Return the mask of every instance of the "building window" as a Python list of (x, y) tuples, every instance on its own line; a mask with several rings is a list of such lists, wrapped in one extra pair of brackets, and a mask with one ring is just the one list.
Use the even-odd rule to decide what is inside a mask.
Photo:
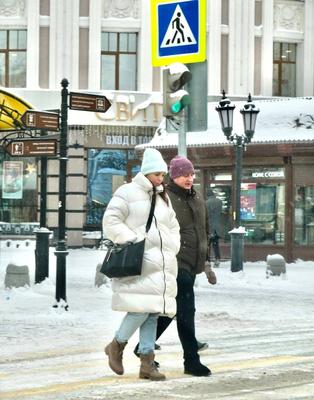
[(277, 96), (296, 97), (296, 44), (283, 43), (275, 42), (273, 49), (273, 95)]
[(126, 33), (102, 32), (101, 37), (101, 89), (106, 90), (137, 90), (137, 33)]
[(26, 30), (0, 30), (0, 85), (6, 87), (26, 87), (26, 50), (27, 34)]
[[(284, 181), (284, 171), (282, 168), (270, 167), (268, 168), (247, 168), (243, 169), (242, 180), (247, 181), (241, 183), (240, 206), (240, 224), (246, 229), (245, 243), (264, 244), (284, 244), (285, 222), (285, 185), (277, 180)], [(224, 232), (224, 242), (230, 241), (230, 236), (229, 232), (235, 223), (231, 220), (235, 209), (235, 204), (232, 204), (233, 193), (232, 180), (232, 173), (225, 170), (210, 170), (207, 175), (209, 181), (207, 184), (214, 192), (216, 196), (222, 200), (222, 224)]]
[(222, 230), (222, 239), (226, 242), (230, 242), (230, 236), (229, 232), (232, 228), (232, 221), (231, 217), (232, 213), (232, 173), (228, 171), (212, 168), (207, 171), (207, 177), (208, 181), (205, 188), (205, 192), (206, 200), (208, 197), (208, 189), (212, 190), (217, 198), (219, 198), (222, 202), (221, 226)]
[(255, 183), (241, 183), (241, 189), (240, 210), (241, 226), (245, 226), (246, 232), (245, 242), (250, 243), (254, 243), (275, 244), (284, 242), (284, 234), (285, 228), (284, 224), (285, 206), (284, 191), (285, 187), (284, 184), (266, 183)]
[(314, 186), (297, 186), (295, 190), (295, 206), (294, 229), (294, 239), (296, 244), (303, 245), (314, 245)]

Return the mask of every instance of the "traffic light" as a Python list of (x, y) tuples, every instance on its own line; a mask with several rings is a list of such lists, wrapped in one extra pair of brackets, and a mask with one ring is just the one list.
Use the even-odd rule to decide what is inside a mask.
[(191, 99), (189, 93), (181, 88), (192, 79), (192, 75), (188, 68), (184, 64), (180, 63), (173, 63), (163, 70), (163, 114), (166, 118), (170, 118), (175, 116), (179, 114), (183, 109), (185, 107), (191, 103)]

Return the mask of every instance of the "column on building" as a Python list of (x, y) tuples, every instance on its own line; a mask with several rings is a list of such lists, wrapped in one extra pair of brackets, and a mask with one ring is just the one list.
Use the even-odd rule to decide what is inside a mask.
[(245, 95), (249, 92), (253, 92), (254, 88), (254, 42), (255, 38), (254, 27), (255, 14), (254, 16), (255, 6), (255, 1), (239, 0), (229, 1), (229, 59), (228, 72), (229, 94)]
[(26, 69), (27, 73), (26, 82), (26, 87), (29, 88), (35, 89), (39, 87), (39, 40), (40, 18), (40, 4), (39, 0), (34, 0), (27, 3), (27, 64)]
[(76, 7), (77, 2), (74, 0), (61, 1), (57, 0), (50, 0), (50, 31), (49, 40), (50, 44), (49, 59), (49, 88), (60, 88), (60, 83), (63, 78), (68, 78), (71, 88), (78, 88), (79, 80), (79, 7)]
[(273, 0), (263, 0), (262, 7), (262, 38), (261, 61), (261, 95), (268, 96), (272, 96), (273, 67), (273, 9), (274, 5)]
[(141, 24), (140, 29), (139, 40), (138, 69), (138, 91), (148, 92), (152, 91), (153, 83), (153, 69), (152, 65), (151, 44), (151, 21), (148, 17), (150, 14), (150, 1), (143, 1), (141, 4), (141, 13), (140, 22)]
[(79, 89), (79, 50), (80, 46), (79, 39), (79, 7), (76, 0), (67, 0), (64, 4), (66, 8), (66, 39), (67, 47), (66, 52), (72, 55), (66, 58), (66, 73), (68, 73), (70, 77), (70, 89)]
[(207, 56), (208, 62), (208, 94), (215, 94), (220, 93), (221, 89), (221, 0), (212, 0), (207, 3), (207, 20), (209, 21), (208, 34)]
[(100, 90), (101, 63), (101, 59), (100, 55), (101, 51), (101, 32), (102, 10), (102, 0), (94, 0), (90, 1), (89, 22), (89, 54), (88, 77), (88, 88), (91, 90)]
[(303, 76), (303, 80), (302, 84), (303, 88), (303, 96), (313, 95), (314, 91), (314, 2), (311, 0), (305, 0), (304, 23), (304, 47), (303, 49), (304, 53), (302, 58), (303, 60), (303, 74), (300, 74)]

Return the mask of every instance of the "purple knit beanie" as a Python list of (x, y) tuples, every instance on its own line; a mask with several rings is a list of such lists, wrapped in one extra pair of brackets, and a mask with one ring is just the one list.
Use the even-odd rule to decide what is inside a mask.
[(194, 167), (191, 161), (186, 158), (187, 157), (179, 156), (175, 156), (170, 162), (169, 174), (171, 179), (174, 179), (178, 177), (187, 175), (192, 174), (194, 174)]

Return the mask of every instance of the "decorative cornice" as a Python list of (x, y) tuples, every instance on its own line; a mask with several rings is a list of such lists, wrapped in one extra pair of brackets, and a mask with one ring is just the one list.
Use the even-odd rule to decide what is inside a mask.
[(304, 2), (287, 0), (277, 0), (274, 5), (274, 26), (275, 30), (282, 30), (298, 32), (304, 32)]
[(130, 18), (139, 19), (139, 0), (104, 0), (104, 4), (103, 13), (104, 18)]
[(24, 17), (25, 13), (25, 0), (0, 0), (0, 16), (3, 17), (14, 17), (18, 16), (20, 17)]

